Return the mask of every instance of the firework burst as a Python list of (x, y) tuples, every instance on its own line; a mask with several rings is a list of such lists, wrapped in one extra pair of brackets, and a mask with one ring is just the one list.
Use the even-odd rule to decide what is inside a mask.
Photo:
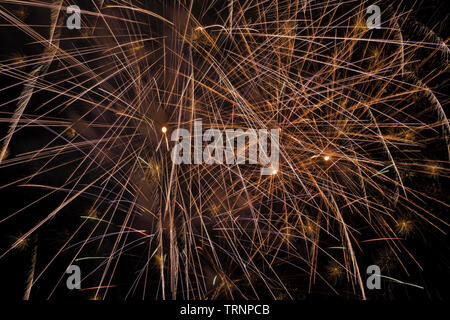
[[(1, 28), (14, 29), (34, 51), (19, 59), (8, 57), (0, 61), (0, 74), (6, 78), (2, 91), (15, 96), (0, 103), (1, 120), (5, 128), (1, 142), (0, 169), (3, 174), (0, 191), (13, 190), (14, 194), (37, 193), (0, 217), (0, 225), (19, 224), (28, 230), (0, 252), (1, 260), (39, 233), (50, 234), (50, 228), (71, 230), (40, 257), (45, 237), (36, 238), (26, 296), (33, 295), (32, 285), (50, 281), (48, 297), (64, 290), (64, 272), (69, 264), (81, 264), (87, 297), (96, 299), (110, 296), (170, 299), (261, 298), (296, 298), (296, 292), (344, 292), (353, 297), (366, 299), (365, 270), (371, 263), (369, 251), (378, 249), (383, 259), (402, 266), (405, 272), (422, 266), (404, 242), (421, 226), (441, 233), (448, 228), (447, 199), (430, 195), (419, 186), (430, 175), (434, 183), (443, 183), (448, 176), (449, 124), (444, 110), (448, 97), (436, 90), (448, 71), (449, 50), (446, 42), (431, 29), (417, 22), (406, 6), (381, 3), (383, 28), (371, 30), (366, 27), (368, 1), (238, 1), (80, 1), (82, 24), (80, 30), (66, 28), (68, 1), (30, 1), (0, 0)], [(172, 163), (170, 134), (179, 127), (193, 132), (194, 120), (201, 119), (205, 128), (234, 129), (278, 129), (280, 133), (280, 167), (269, 176), (262, 176), (258, 165), (199, 164), (178, 166)], [(431, 148), (439, 148), (433, 159), (426, 152)], [(430, 202), (441, 209), (438, 213), (430, 211)], [(33, 20), (33, 12), (42, 14)]]

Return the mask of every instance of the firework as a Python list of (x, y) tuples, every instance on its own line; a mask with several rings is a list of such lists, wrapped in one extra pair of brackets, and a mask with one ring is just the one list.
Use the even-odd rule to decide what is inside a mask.
[[(70, 264), (81, 263), (86, 298), (102, 299), (112, 295), (158, 299), (277, 298), (295, 299), (298, 292), (352, 292), (352, 298), (368, 298), (364, 280), (368, 264), (399, 264), (406, 272), (422, 266), (405, 242), (420, 227), (439, 232), (448, 231), (447, 202), (441, 195), (431, 196), (420, 187), (420, 181), (444, 182), (448, 176), (449, 124), (444, 111), (448, 98), (438, 89), (447, 72), (449, 52), (446, 42), (430, 29), (417, 22), (406, 5), (382, 3), (382, 26), (379, 30), (366, 27), (368, 1), (180, 1), (94, 1), (80, 4), (81, 29), (67, 29), (67, 1), (26, 1), (0, 0), (0, 16), (5, 22), (1, 28), (15, 29), (33, 49), (24, 57), (3, 59), (0, 72), (6, 79), (2, 91), (15, 90), (16, 95), (1, 102), (3, 127), (0, 169), (3, 173), (0, 192), (11, 190), (16, 195), (32, 190), (38, 194), (0, 217), (0, 226), (16, 223), (27, 230), (0, 252), (2, 260), (36, 236), (26, 288), (26, 298), (33, 296), (33, 284), (45, 282), (48, 298), (65, 291), (64, 272)], [(262, 176), (260, 164), (175, 164), (171, 159), (171, 133), (180, 128), (194, 133), (194, 124), (200, 118), (205, 129), (279, 129), (280, 164), (270, 175)], [(69, 229), (61, 244), (46, 240), (53, 229)], [(426, 152), (432, 148), (439, 150), (432, 160)], [(374, 249), (380, 258), (370, 261)], [(33, 20), (32, 12), (43, 13)], [(431, 213), (430, 205), (441, 209)]]

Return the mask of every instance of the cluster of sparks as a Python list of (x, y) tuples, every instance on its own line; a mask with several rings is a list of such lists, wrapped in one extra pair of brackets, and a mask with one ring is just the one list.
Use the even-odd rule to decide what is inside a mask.
[[(82, 22), (80, 31), (65, 28), (67, 0), (35, 1), (0, 0), (0, 15), (7, 25), (20, 30), (42, 47), (42, 54), (0, 61), (0, 74), (16, 80), (14, 86), (21, 88), (21, 95), (2, 104), (0, 108), (13, 105), (13, 110), (1, 114), (0, 121), (8, 125), (8, 132), (1, 140), (0, 170), (36, 162), (40, 165), (29, 175), (11, 180), (0, 188), (15, 186), (47, 190), (43, 198), (62, 194), (62, 200), (47, 211), (40, 221), (15, 239), (1, 254), (1, 259), (26, 243), (56, 216), (71, 214), (66, 210), (80, 198), (90, 201), (89, 210), (81, 216), (80, 225), (68, 235), (52, 259), (32, 276), (31, 286), (47, 276), (46, 270), (63, 252), (71, 251), (70, 263), (96, 258), (101, 275), (92, 290), (95, 298), (105, 298), (115, 287), (115, 272), (125, 256), (136, 258), (135, 282), (128, 284), (126, 296), (191, 299), (284, 297), (296, 298), (289, 283), (301, 278), (302, 292), (310, 292), (319, 281), (336, 293), (335, 284), (345, 278), (356, 297), (366, 298), (363, 257), (366, 243), (381, 243), (397, 260), (414, 259), (402, 241), (413, 232), (417, 219), (440, 231), (447, 227), (446, 219), (429, 211), (421, 199), (447, 204), (406, 183), (411, 172), (440, 177), (448, 176), (446, 150), (438, 160), (428, 160), (421, 150), (428, 143), (448, 144), (449, 125), (444, 112), (445, 99), (439, 97), (426, 85), (448, 69), (448, 47), (428, 30), (419, 41), (408, 38), (404, 26), (411, 18), (408, 13), (378, 2), (382, 9), (382, 30), (369, 30), (366, 24), (369, 1), (284, 0), (174, 1), (90, 1), (87, 8), (80, 3)], [(269, 176), (261, 176), (259, 165), (174, 165), (170, 158), (170, 134), (177, 128), (191, 129), (195, 119), (202, 119), (205, 128), (280, 129), (280, 167)], [(54, 136), (44, 146), (21, 153), (13, 152), (16, 133), (37, 127)], [(47, 12), (44, 36), (39, 26), (24, 23), (26, 9)], [(67, 166), (71, 168), (60, 184), (33, 182)], [(19, 218), (27, 210), (33, 210), (34, 201), (21, 210), (0, 217), (0, 223)], [(102, 247), (108, 241), (106, 257), (87, 257), (88, 247)], [(414, 72), (429, 59), (438, 60), (425, 77)], [(82, 230), (90, 230), (83, 241), (74, 240)], [(64, 269), (54, 286), (63, 285)], [(35, 96), (46, 97), (33, 103)]]

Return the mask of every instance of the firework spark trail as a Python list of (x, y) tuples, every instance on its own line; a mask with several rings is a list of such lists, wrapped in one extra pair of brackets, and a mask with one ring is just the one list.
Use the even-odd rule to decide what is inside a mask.
[[(176, 5), (143, 5), (129, 1), (93, 1), (90, 9), (82, 8), (83, 24), (80, 36), (65, 30), (61, 17), (68, 4), (65, 0), (53, 2), (0, 0), (0, 16), (44, 47), (44, 54), (29, 56), (23, 64), (2, 60), (0, 73), (19, 82), (7, 88), (23, 86), (22, 96), (0, 104), (17, 103), (17, 109), (0, 120), (10, 124), (0, 155), (0, 170), (39, 161), (39, 167), (30, 174), (0, 186), (4, 188), (18, 185), (48, 190), (45, 195), (0, 220), (8, 221), (57, 193), (67, 194), (54, 210), (16, 240), (1, 258), (59, 215), (81, 196), (93, 200), (95, 207), (104, 210), (98, 218), (85, 218), (32, 282), (38, 281), (63, 252), (74, 252), (70, 262), (86, 259), (81, 257), (92, 243), (109, 251), (88, 276), (101, 272), (93, 289), (96, 297), (105, 298), (116, 286), (114, 282), (122, 261), (132, 252), (142, 249), (138, 275), (127, 290), (127, 298), (143, 288), (142, 297), (187, 298), (251, 297), (293, 295), (282, 270), (284, 264), (300, 269), (308, 278), (304, 290), (312, 290), (319, 280), (329, 285), (318, 260), (323, 256), (334, 263), (329, 274), (338, 277), (343, 268), (356, 296), (366, 299), (360, 264), (363, 243), (382, 242), (399, 258), (399, 251), (407, 252), (404, 258), (415, 260), (403, 243), (397, 213), (405, 208), (440, 231), (449, 220), (429, 212), (419, 200), (423, 193), (407, 185), (405, 170), (427, 173), (428, 160), (415, 151), (425, 142), (414, 141), (414, 135), (430, 135), (429, 141), (444, 141), (448, 149), (449, 125), (444, 109), (446, 103), (427, 84), (444, 72), (437, 67), (421, 78), (413, 73), (419, 50), (432, 50), (434, 56), (449, 51), (444, 41), (421, 27), (423, 41), (410, 40), (404, 29), (410, 14), (389, 6), (382, 15), (389, 18), (378, 33), (365, 28), (366, 1), (355, 1), (345, 6), (336, 1), (278, 1), (276, 5), (262, 1), (227, 1), (212, 23), (208, 17), (215, 1), (208, 6), (192, 1), (177, 1)], [(192, 130), (195, 119), (202, 119), (205, 128), (280, 128), (282, 164), (274, 176), (262, 177), (258, 165), (176, 165), (170, 161), (170, 133), (178, 126)], [(5, 158), (14, 136), (33, 127), (42, 128), (54, 136), (42, 147)], [(14, 5), (49, 10), (48, 38), (14, 16), (9, 8)], [(73, 164), (60, 185), (32, 183), (36, 179)], [(416, 111), (415, 101), (421, 97), (430, 101), (429, 115)], [(448, 177), (447, 159), (442, 160), (436, 171), (439, 176)], [(33, 106), (33, 96), (46, 96), (41, 106)], [(342, 248), (339, 260), (330, 250)], [(88, 236), (75, 242), (85, 228)], [(152, 260), (156, 260), (157, 272), (152, 271)], [(50, 295), (64, 278), (62, 274)], [(448, 208), (446, 201), (433, 200)]]

